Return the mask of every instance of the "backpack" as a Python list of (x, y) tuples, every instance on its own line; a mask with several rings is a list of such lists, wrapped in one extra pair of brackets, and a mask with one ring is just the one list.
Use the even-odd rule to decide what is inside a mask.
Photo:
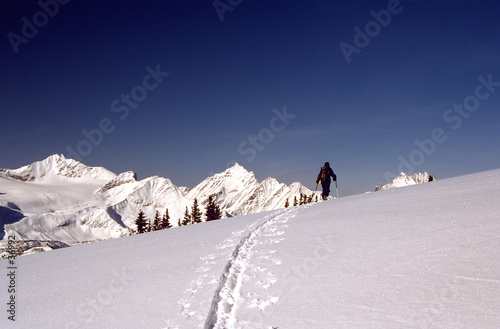
[(329, 180), (329, 178), (327, 172), (327, 167), (321, 167), (321, 168), (319, 176), (319, 180), (321, 184), (322, 184), (328, 180)]
[(320, 173), (320, 179), (322, 180), (327, 178), (327, 169), (326, 167), (322, 167)]

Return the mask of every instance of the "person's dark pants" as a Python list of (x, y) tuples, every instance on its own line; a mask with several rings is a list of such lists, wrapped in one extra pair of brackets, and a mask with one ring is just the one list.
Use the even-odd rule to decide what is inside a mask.
[(329, 195), (330, 191), (330, 182), (322, 182), (322, 184), (321, 184), (323, 189), (322, 196), (323, 200), (326, 200)]

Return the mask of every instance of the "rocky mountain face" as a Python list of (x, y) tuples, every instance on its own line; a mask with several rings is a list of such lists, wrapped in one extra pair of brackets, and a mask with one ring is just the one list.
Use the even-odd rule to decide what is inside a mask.
[(44, 241), (44, 247), (52, 246), (45, 241), (55, 241), (70, 245), (78, 244), (82, 242), (115, 238), (131, 234), (135, 231), (135, 220), (141, 208), (149, 219), (154, 218), (156, 211), (163, 215), (168, 208), (172, 225), (177, 226), (178, 219), (182, 219), (186, 208), (191, 209), (194, 199), (198, 200), (202, 212), (204, 212), (209, 195), (216, 195), (216, 201), (226, 218), (282, 208), (288, 198), (291, 205), (295, 196), (298, 200), (301, 194), (311, 195), (313, 192), (298, 183), (294, 183), (288, 186), (270, 177), (259, 183), (253, 173), (237, 164), (220, 173), (207, 178), (192, 189), (175, 186), (169, 179), (155, 176), (138, 181), (136, 174), (131, 171), (117, 175), (104, 168), (98, 167), (89, 167), (72, 159), (67, 159), (62, 155), (52, 155), (46, 159), (17, 169), (0, 169), (0, 238), (7, 236), (15, 236), (17, 240)]

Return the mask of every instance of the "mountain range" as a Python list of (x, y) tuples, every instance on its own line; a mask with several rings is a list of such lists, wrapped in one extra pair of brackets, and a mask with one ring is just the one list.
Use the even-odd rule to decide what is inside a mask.
[(309, 190), (300, 183), (284, 184), (273, 178), (267, 178), (260, 183), (252, 173), (236, 163), (225, 171), (207, 178), (191, 189), (174, 185), (170, 179), (154, 176), (139, 180), (134, 172), (128, 171), (117, 175), (103, 167), (90, 167), (72, 159), (67, 159), (62, 155), (52, 155), (45, 159), (17, 169), (0, 169), (0, 238), (7, 236), (15, 236), (17, 240), (39, 241), (30, 245), (42, 250), (51, 249), (55, 246), (75, 245), (83, 242), (109, 239), (129, 235), (135, 231), (135, 222), (138, 212), (142, 209), (148, 218), (153, 219), (157, 211), (163, 215), (168, 208), (171, 223), (174, 227), (178, 225), (178, 219), (182, 219), (186, 208), (191, 209), (194, 199), (198, 200), (200, 210), (204, 212), (208, 197), (216, 194), (216, 201), (225, 217), (238, 216), (283, 208), (287, 199), (292, 204), (294, 198), (299, 199), (301, 194), (310, 195), (320, 193)]

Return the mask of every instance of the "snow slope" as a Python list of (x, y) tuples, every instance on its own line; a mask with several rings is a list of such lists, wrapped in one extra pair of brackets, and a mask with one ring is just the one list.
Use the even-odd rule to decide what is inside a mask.
[[(457, 178), (295, 207), (100, 242), (17, 258), (16, 323), (9, 322), (5, 313), (0, 319), (1, 328), (317, 328), (471, 328), (496, 329), (500, 327), (500, 170)], [(7, 275), (0, 277), (1, 297), (6, 300)], [(0, 266), (6, 270), (8, 261), (2, 259)]]
[(168, 207), (172, 225), (177, 226), (178, 219), (182, 218), (186, 207), (191, 208), (196, 197), (203, 212), (209, 195), (217, 194), (216, 201), (220, 206), (223, 213), (231, 215), (242, 215), (276, 209), (283, 208), (288, 197), (291, 203), (294, 197), (299, 198), (301, 192), (308, 195), (314, 193), (298, 183), (287, 186), (270, 177), (259, 184), (253, 173), (237, 164), (220, 173), (206, 179), (190, 191), (186, 187), (179, 188), (166, 178), (155, 176), (138, 181), (136, 175), (131, 171), (117, 175), (101, 167), (89, 167), (72, 159), (67, 159), (62, 155), (53, 155), (46, 159), (18, 169), (0, 169), (0, 240), (6, 235), (15, 235), (18, 239), (48, 241), (72, 245), (87, 241), (101, 240), (129, 235), (131, 231), (135, 231), (135, 222), (138, 212), (142, 209), (148, 218), (153, 219), (157, 210), (162, 216)]

